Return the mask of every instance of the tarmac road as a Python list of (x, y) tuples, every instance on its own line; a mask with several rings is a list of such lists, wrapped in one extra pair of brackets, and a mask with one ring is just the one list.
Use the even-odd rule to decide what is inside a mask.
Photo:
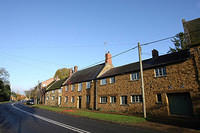
[(31, 108), (19, 103), (11, 104), (12, 103), (8, 103), (4, 104), (0, 104), (0, 133), (76, 133), (129, 133), (155, 133), (159, 132), (152, 129), (148, 129), (140, 128), (132, 126), (128, 126), (117, 124), (101, 121), (80, 117), (70, 116), (72, 115), (61, 114), (44, 110), (33, 108)]

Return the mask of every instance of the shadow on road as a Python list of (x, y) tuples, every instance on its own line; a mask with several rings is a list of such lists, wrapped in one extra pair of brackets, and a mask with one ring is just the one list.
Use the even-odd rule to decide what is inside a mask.
[[(24, 131), (28, 130), (26, 126), (25, 126), (30, 120), (30, 116), (31, 118), (31, 120), (35, 122), (33, 123), (37, 123), (38, 119), (36, 119), (36, 118), (26, 114), (25, 113), (18, 110), (12, 107), (11, 103), (7, 103), (5, 104), (1, 104), (0, 107), (0, 131), (3, 133), (24, 133)], [(13, 106), (15, 106), (23, 110), (34, 114), (35, 113), (35, 109), (26, 107), (24, 105), (20, 104), (17, 104)]]

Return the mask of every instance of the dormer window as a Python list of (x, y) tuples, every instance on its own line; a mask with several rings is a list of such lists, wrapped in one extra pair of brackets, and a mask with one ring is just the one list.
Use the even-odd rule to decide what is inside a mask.
[(91, 82), (86, 82), (86, 89), (89, 89), (91, 86)]
[(106, 78), (100, 80), (100, 85), (106, 85), (107, 83)]
[(166, 71), (166, 67), (159, 67), (161, 68), (156, 68), (155, 71), (155, 77), (167, 76), (165, 75), (167, 75)]
[(79, 83), (78, 86), (78, 91), (81, 91), (82, 89), (82, 83)]
[(68, 86), (66, 86), (65, 91), (68, 91)]
[(74, 91), (75, 87), (75, 85), (73, 83), (71, 86), (71, 91)]
[(115, 77), (110, 77), (110, 84), (115, 83)]
[(133, 80), (131, 81), (135, 80), (139, 80), (139, 76), (140, 78), (139, 73), (140, 72), (134, 72), (136, 73), (131, 73), (130, 76), (130, 80)]

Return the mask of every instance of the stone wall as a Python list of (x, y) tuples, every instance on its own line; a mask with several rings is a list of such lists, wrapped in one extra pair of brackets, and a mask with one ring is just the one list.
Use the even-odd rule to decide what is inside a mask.
[[(91, 83), (91, 87), (88, 89), (86, 89), (86, 82), (82, 82), (82, 90), (80, 91), (78, 91), (78, 83), (73, 85), (76, 85), (75, 86), (74, 91), (71, 90), (71, 87), (72, 85), (68, 85), (68, 91), (66, 91), (66, 86), (63, 87), (62, 92), (63, 93), (62, 98), (63, 96), (62, 105), (64, 107), (68, 107), (79, 108), (78, 105), (78, 97), (81, 96), (81, 108), (88, 109), (93, 109), (94, 107), (94, 84), (92, 80)], [(86, 102), (86, 97), (87, 95), (90, 96), (90, 102), (88, 105)], [(74, 103), (71, 102), (71, 99), (73, 95), (75, 99)], [(68, 97), (68, 101), (66, 104), (65, 99), (67, 95)]]
[[(199, 104), (199, 95), (196, 94), (199, 93), (199, 85), (196, 79), (196, 73), (193, 62), (193, 58), (192, 57), (187, 60), (183, 62), (166, 66), (167, 75), (160, 77), (155, 77), (155, 73), (154, 69), (144, 70), (144, 77), (145, 97), (146, 103), (147, 113), (154, 114), (169, 115), (169, 111), (167, 93), (174, 93), (189, 92), (193, 103), (194, 114), (198, 114)], [(98, 103), (98, 107), (100, 110), (109, 111), (125, 112), (134, 113), (142, 113), (142, 103), (131, 103), (131, 95), (142, 95), (141, 90), (141, 79), (133, 81), (130, 80), (130, 74), (126, 74), (115, 76), (115, 84), (109, 84), (109, 78), (107, 78), (107, 85), (100, 85), (100, 80), (98, 80), (97, 87)], [(128, 104), (124, 105), (120, 105), (120, 96), (127, 96)], [(108, 98), (107, 103), (101, 104), (100, 99), (101, 96), (107, 96)], [(117, 99), (116, 103), (112, 104), (110, 102), (110, 96), (116, 96)], [(162, 104), (157, 102), (157, 94), (161, 94), (162, 100)]]

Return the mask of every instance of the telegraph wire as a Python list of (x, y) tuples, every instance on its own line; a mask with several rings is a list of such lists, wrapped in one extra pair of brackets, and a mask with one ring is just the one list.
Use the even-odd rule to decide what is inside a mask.
[[(153, 41), (145, 43), (143, 43), (139, 46), (144, 46), (152, 44), (163, 41), (171, 39), (175, 37), (177, 37), (178, 34), (176, 34), (176, 35), (168, 37)], [(121, 55), (133, 50), (137, 48), (138, 47), (136, 44), (136, 46), (129, 49), (121, 52), (117, 54), (116, 54), (113, 56), (107, 59), (109, 59), (114, 58)], [(106, 60), (103, 60), (99, 61), (88, 66), (87, 66), (80, 70), (86, 69), (95, 65), (100, 64), (98, 63), (102, 63)], [(192, 33), (200, 31), (200, 28), (199, 30), (191, 31), (189, 32)], [(190, 33), (184, 33), (186, 35)]]

